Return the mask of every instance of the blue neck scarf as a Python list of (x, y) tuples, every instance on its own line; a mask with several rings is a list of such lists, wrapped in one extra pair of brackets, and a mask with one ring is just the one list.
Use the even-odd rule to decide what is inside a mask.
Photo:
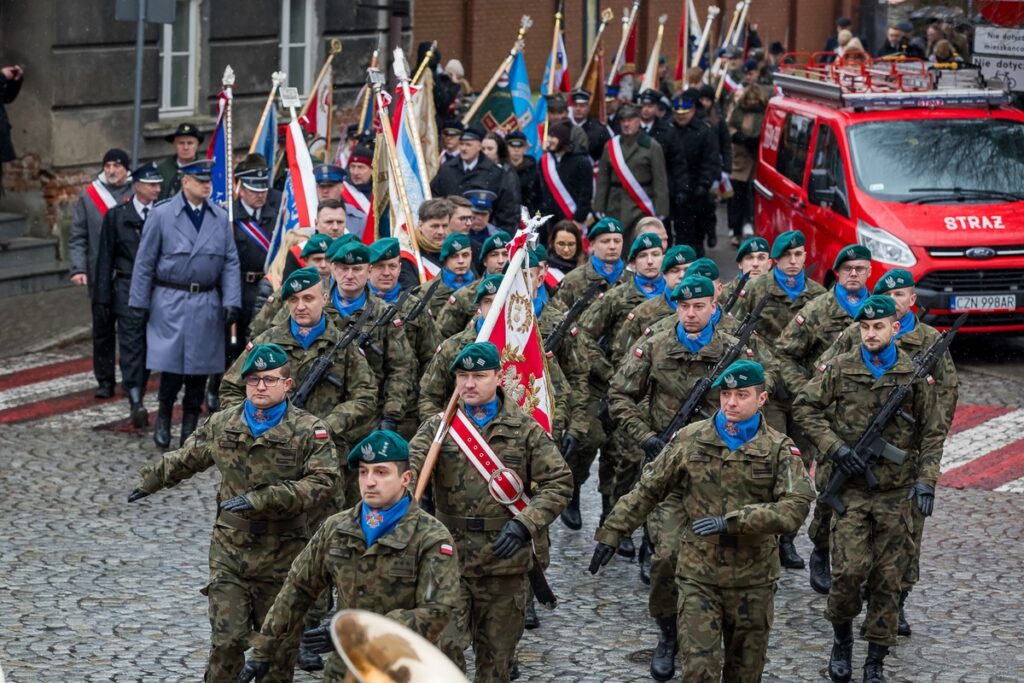
[(297, 324), (294, 319), (290, 319), (290, 329), (293, 337), (300, 346), (305, 350), (309, 348), (317, 339), (321, 337), (326, 328), (326, 316), (322, 315), (320, 321), (315, 325), (311, 327), (302, 327)]
[(796, 276), (789, 277), (778, 268), (774, 268), (772, 272), (776, 283), (784, 292), (791, 301), (795, 301), (801, 293), (805, 290), (806, 286), (805, 274), (802, 269)]
[(716, 326), (720, 321), (722, 317), (723, 313), (721, 308), (716, 302), (715, 309), (709, 321), (709, 325), (708, 327), (712, 328)]
[(385, 509), (375, 509), (369, 506), (365, 502), (361, 503), (360, 512), (360, 523), (368, 548), (372, 546), (381, 536), (394, 530), (409, 508), (411, 501), (410, 496), (405, 495), (401, 500), (390, 507)]
[(913, 311), (908, 310), (908, 311), (899, 321), (901, 326), (899, 331), (894, 338), (898, 339), (916, 328), (917, 322), (916, 316)]
[(663, 295), (668, 305), (673, 311), (677, 311), (678, 302), (671, 299), (671, 290), (667, 286), (663, 294)]
[(890, 342), (890, 344), (877, 354), (870, 352), (862, 343), (860, 347), (862, 360), (876, 380), (894, 366), (897, 360), (897, 350), (895, 342)]
[(258, 438), (267, 431), (278, 425), (283, 418), (287, 410), (288, 402), (284, 401), (270, 408), (261, 410), (256, 408), (247, 398), (244, 403), (243, 412), (243, 416), (254, 438)]
[(469, 417), (476, 425), (479, 429), (483, 429), (497, 414), (499, 402), (497, 397), (488, 402), (475, 406), (465, 406), (465, 411)]
[(621, 275), (625, 267), (624, 262), (620, 259), (613, 263), (608, 263), (599, 259), (592, 255), (590, 259), (591, 266), (594, 270), (598, 274), (611, 284), (616, 283)]
[(851, 293), (837, 283), (833, 288), (834, 296), (841, 307), (851, 318), (855, 317), (863, 302), (869, 295), (866, 287), (862, 287), (859, 291)]
[(754, 438), (759, 428), (761, 419), (760, 413), (756, 413), (751, 418), (735, 423), (728, 421), (722, 411), (718, 411), (715, 415), (715, 428), (718, 435), (725, 444), (731, 451), (735, 451)]
[(484, 317), (478, 316), (474, 322), (475, 329), (478, 335), (479, 335), (481, 329), (484, 322)]
[(372, 283), (368, 283), (370, 291), (377, 297), (389, 304), (394, 304), (400, 297), (402, 292), (400, 286), (397, 285), (389, 291), (380, 290), (374, 287)]
[(650, 299), (663, 293), (666, 291), (666, 283), (663, 275), (658, 274), (657, 278), (648, 278), (635, 273), (634, 278), (634, 286), (646, 299)]
[(365, 305), (367, 297), (365, 289), (359, 297), (350, 303), (346, 304), (340, 293), (340, 289), (335, 288), (332, 293), (332, 299), (334, 307), (342, 316), (347, 317), (359, 310)]
[(463, 275), (458, 275), (446, 268), (442, 268), (441, 272), (442, 282), (454, 291), (457, 291), (474, 280), (472, 269), (468, 271)]
[(535, 317), (539, 318), (549, 299), (549, 296), (546, 287), (541, 284), (538, 288), (537, 295), (533, 300), (533, 306)]
[(700, 332), (696, 335), (692, 335), (686, 332), (680, 323), (676, 323), (676, 327), (677, 337), (683, 346), (692, 353), (697, 353), (710, 341), (713, 333), (713, 325), (709, 324)]

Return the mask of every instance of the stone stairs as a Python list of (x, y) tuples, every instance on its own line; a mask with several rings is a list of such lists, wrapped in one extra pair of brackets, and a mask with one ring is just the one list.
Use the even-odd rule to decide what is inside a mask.
[(59, 242), (57, 238), (43, 238), (27, 236), (27, 223), (21, 214), (0, 212), (0, 298), (40, 292), (70, 286), (68, 275), (68, 264), (59, 260)]

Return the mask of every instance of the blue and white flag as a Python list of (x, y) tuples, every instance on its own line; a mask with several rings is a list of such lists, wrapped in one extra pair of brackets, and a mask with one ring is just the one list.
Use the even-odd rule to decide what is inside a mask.
[(538, 133), (537, 128), (534, 124), (534, 114), (531, 89), (529, 83), (525, 60), (522, 52), (518, 52), (509, 73), (509, 86), (519, 130), (523, 132), (527, 139), (531, 152), (538, 147)]

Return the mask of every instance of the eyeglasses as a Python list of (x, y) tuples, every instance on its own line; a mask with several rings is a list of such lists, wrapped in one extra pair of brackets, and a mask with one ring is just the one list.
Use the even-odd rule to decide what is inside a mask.
[(849, 274), (857, 274), (866, 273), (871, 268), (868, 266), (847, 266), (843, 265), (845, 266), (840, 266), (839, 271), (840, 273)]
[(254, 387), (258, 386), (261, 382), (266, 388), (273, 388), (286, 378), (275, 376), (247, 376), (245, 380), (246, 385)]

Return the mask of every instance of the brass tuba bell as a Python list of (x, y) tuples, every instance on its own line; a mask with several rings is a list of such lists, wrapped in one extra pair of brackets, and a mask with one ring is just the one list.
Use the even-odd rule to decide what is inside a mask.
[(361, 610), (347, 609), (338, 612), (331, 621), (332, 640), (348, 671), (344, 683), (470, 683), (458, 667), (430, 642), (412, 630), (379, 614)]

